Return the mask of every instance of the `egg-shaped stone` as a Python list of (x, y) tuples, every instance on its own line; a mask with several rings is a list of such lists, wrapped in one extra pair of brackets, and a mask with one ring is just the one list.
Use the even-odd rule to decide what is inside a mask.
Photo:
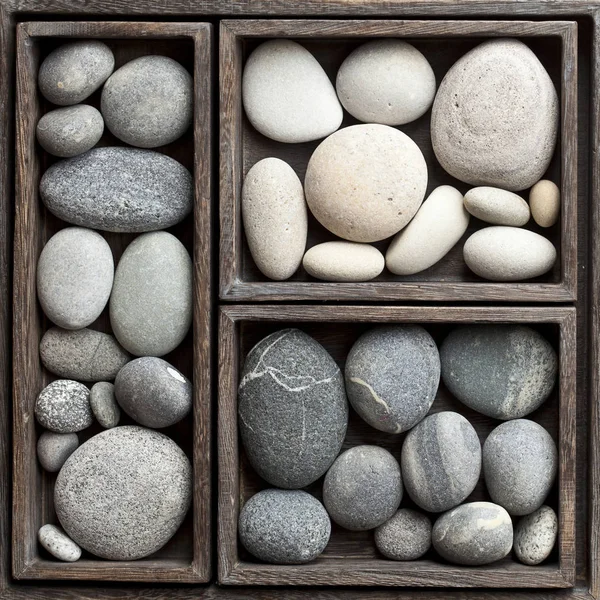
[(431, 546), (432, 525), (430, 519), (425, 515), (415, 510), (404, 508), (397, 511), (395, 515), (376, 529), (374, 534), (374, 538), (377, 549), (387, 558), (394, 560), (416, 560), (425, 554)]
[(530, 215), (529, 204), (520, 196), (512, 192), (488, 186), (480, 186), (469, 190), (465, 195), (464, 200), (465, 207), (470, 214), (481, 220), (492, 224), (519, 227), (524, 225), (529, 221)]
[(49, 472), (58, 472), (69, 456), (76, 450), (79, 445), (78, 437), (76, 433), (56, 433), (49, 431), (44, 431), (39, 437), (37, 445), (37, 454), (39, 462), (44, 469)]
[(560, 189), (555, 183), (549, 180), (540, 180), (531, 188), (529, 196), (529, 204), (533, 218), (538, 225), (545, 228), (555, 225), (559, 218), (560, 214)]
[(71, 380), (54, 380), (44, 388), (37, 397), (35, 405), (35, 417), (41, 426), (53, 432), (62, 434), (79, 432), (93, 424), (93, 415), (90, 405), (90, 390), (81, 383)]
[(385, 259), (379, 250), (372, 245), (343, 241), (333, 241), (321, 243), (310, 248), (303, 257), (302, 264), (307, 273), (317, 279), (334, 282), (359, 282), (368, 281), (378, 276), (383, 271), (385, 264)]
[(514, 551), (516, 556), (522, 563), (530, 565), (537, 565), (543, 562), (551, 553), (557, 540), (559, 525), (557, 515), (551, 507), (544, 505), (532, 513), (522, 518), (516, 526), (514, 536)]
[(67, 562), (75, 562), (81, 557), (81, 548), (66, 535), (60, 528), (50, 524), (46, 524), (39, 529), (38, 534), (38, 539), (42, 547), (57, 559)]
[(100, 425), (107, 429), (112, 428), (117, 426), (120, 420), (121, 412), (115, 397), (114, 384), (109, 382), (102, 381), (93, 385), (90, 391), (90, 403), (94, 416)]

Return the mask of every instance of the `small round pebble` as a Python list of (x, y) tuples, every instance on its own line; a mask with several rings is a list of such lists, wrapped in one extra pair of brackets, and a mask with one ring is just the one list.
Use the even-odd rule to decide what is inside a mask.
[(425, 515), (417, 511), (405, 508), (400, 510), (390, 519), (376, 529), (374, 536), (376, 547), (385, 557), (394, 560), (416, 560), (425, 554), (431, 546), (432, 525), (430, 519)]
[(95, 417), (99, 424), (103, 427), (107, 429), (117, 426), (120, 420), (120, 408), (115, 398), (114, 385), (109, 382), (98, 382), (90, 389), (90, 404)]
[(371, 245), (342, 241), (330, 241), (311, 247), (304, 256), (302, 262), (304, 268), (309, 275), (321, 280), (335, 282), (359, 282), (368, 281), (378, 276), (383, 271), (385, 264), (385, 259), (379, 250)]
[(43, 548), (58, 559), (67, 562), (76, 562), (81, 556), (81, 548), (65, 534), (63, 530), (56, 526), (51, 524), (46, 524), (39, 529), (38, 534), (38, 539)]
[(39, 462), (44, 469), (49, 472), (58, 472), (69, 456), (76, 450), (79, 445), (78, 437), (76, 433), (56, 433), (48, 431), (44, 431), (39, 437), (37, 445), (37, 453)]
[(92, 106), (84, 105), (76, 105), (51, 111), (42, 116), (37, 126), (36, 131), (38, 142), (47, 152), (60, 157), (72, 157), (87, 151), (96, 145), (102, 136), (104, 129), (104, 123), (101, 113)]
[(521, 519), (515, 528), (514, 545), (515, 554), (520, 561), (528, 565), (537, 565), (543, 562), (550, 554), (556, 542), (558, 531), (558, 519), (554, 510), (548, 506), (544, 505), (537, 510)]
[(553, 226), (558, 221), (560, 214), (560, 190), (556, 184), (549, 180), (540, 180), (531, 188), (529, 196), (529, 204), (534, 221), (540, 226), (545, 228)]
[(321, 503), (311, 495), (303, 491), (271, 489), (267, 489), (257, 493), (246, 502), (240, 512), (239, 519), (239, 534), (241, 543), (252, 555), (266, 562), (276, 564), (304, 564), (313, 560), (323, 552), (330, 538), (331, 524), (328, 514)]
[(526, 224), (530, 217), (530, 209), (526, 201), (519, 195), (502, 189), (486, 186), (481, 186), (469, 190), (464, 197), (464, 204), (469, 213), (475, 217), (485, 222), (497, 225), (520, 227)]
[(352, 531), (362, 531), (376, 528), (392, 517), (399, 507), (403, 493), (402, 478), (399, 464), (387, 450), (377, 446), (363, 445), (351, 448), (340, 455), (330, 468), (325, 477), (323, 487), (323, 501), (328, 513), (337, 524)]
[(84, 385), (78, 382), (70, 380), (56, 380), (44, 388), (37, 398), (35, 408), (35, 414), (40, 425), (55, 433), (73, 433), (88, 428), (93, 422), (93, 416), (89, 400), (90, 390)]

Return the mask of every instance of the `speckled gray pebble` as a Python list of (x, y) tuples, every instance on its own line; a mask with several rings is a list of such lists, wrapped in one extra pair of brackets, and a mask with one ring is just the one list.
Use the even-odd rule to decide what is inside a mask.
[(99, 40), (84, 40), (61, 45), (47, 56), (40, 67), (38, 78), (40, 90), (44, 97), (56, 105), (64, 106), (80, 103), (100, 87), (113, 71), (114, 67), (114, 55), (108, 46)]
[(89, 389), (84, 385), (76, 381), (61, 379), (51, 383), (42, 390), (38, 396), (35, 407), (35, 414), (39, 424), (55, 433), (71, 433), (80, 431), (90, 426), (93, 422), (93, 416), (89, 401)]
[(385, 557), (394, 560), (416, 560), (425, 554), (431, 546), (431, 539), (432, 525), (430, 519), (425, 515), (417, 511), (405, 508), (400, 510), (390, 519), (376, 529), (374, 536), (376, 547)]
[(93, 149), (77, 157), (60, 161), (51, 166), (43, 175), (40, 182), (40, 194), (42, 200), (50, 212), (67, 222), (104, 231), (119, 232), (144, 232), (167, 228), (180, 222), (191, 212), (193, 200), (192, 178), (190, 172), (176, 160), (157, 152), (125, 147), (103, 147)]
[(386, 450), (378, 446), (362, 445), (353, 447), (340, 455), (326, 474), (323, 486), (323, 502), (330, 516), (337, 524), (349, 530), (358, 531), (374, 529), (392, 517), (399, 507), (403, 493), (401, 471), (397, 460)]
[(443, 381), (452, 394), (469, 407), (490, 417), (503, 420), (514, 419), (527, 415), (539, 407), (550, 395), (556, 380), (558, 364), (556, 353), (548, 341), (536, 331), (528, 327), (519, 325), (475, 325), (458, 328), (452, 331), (444, 341), (440, 350)]
[(154, 428), (168, 427), (178, 422), (188, 414), (192, 406), (192, 383), (169, 363), (159, 358), (151, 357), (142, 357), (129, 362), (119, 373), (115, 381), (115, 395), (120, 406), (129, 416), (142, 425)]
[(419, 326), (406, 325), (379, 327), (371, 330), (362, 335), (354, 344), (348, 355), (345, 367), (345, 380), (348, 397), (355, 411), (374, 428), (389, 433), (400, 433), (408, 430), (425, 417), (434, 401), (440, 378), (440, 361), (437, 347), (433, 339), (425, 329)]
[(493, 501), (502, 506), (512, 515), (526, 515), (538, 509), (543, 503), (554, 482), (558, 465), (558, 454), (556, 445), (549, 433), (539, 424), (526, 419), (518, 419), (501, 424), (490, 433), (483, 446), (483, 467), (486, 486)]
[(331, 529), (331, 523), (328, 515), (322, 504), (315, 498), (304, 491), (268, 489), (259, 492), (253, 496), (244, 504), (239, 517), (239, 534), (241, 543), (254, 556), (266, 562), (277, 564), (302, 564), (312, 561), (323, 552), (329, 540)]
[(39, 529), (38, 534), (38, 539), (43, 548), (58, 559), (67, 562), (76, 562), (81, 556), (81, 548), (72, 540), (57, 526), (50, 524), (46, 524)]
[(158, 432), (135, 426), (122, 426), (107, 430), (91, 438), (73, 453), (61, 470), (55, 483), (54, 502), (57, 515), (66, 533), (84, 549), (99, 557), (114, 560), (134, 560), (148, 556), (162, 547), (174, 534), (180, 526), (191, 503), (192, 489), (192, 468), (189, 460), (180, 448), (168, 437)]
[(454, 507), (464, 501), (474, 489), (480, 476), (482, 457), (481, 446), (476, 431), (466, 418), (456, 412), (447, 411), (429, 415), (407, 434), (402, 448), (401, 463), (405, 487), (413, 501), (422, 508), (430, 512), (442, 512)]
[(98, 382), (90, 389), (90, 404), (94, 415), (99, 424), (103, 427), (109, 429), (117, 426), (120, 420), (120, 409), (115, 397), (114, 385), (109, 382)]
[(333, 359), (321, 345), (307, 334), (297, 329), (285, 329), (269, 335), (252, 348), (246, 357), (238, 389), (239, 426), (244, 447), (250, 462), (259, 475), (274, 486), (285, 488), (302, 488), (315, 481), (327, 471), (340, 451), (346, 432), (348, 417), (348, 407), (341, 371)]
[(544, 505), (537, 510), (521, 519), (515, 528), (514, 543), (514, 552), (518, 559), (525, 564), (532, 565), (537, 565), (544, 561), (550, 554), (556, 542), (558, 531), (558, 517), (551, 507)]
[(108, 128), (116, 137), (129, 144), (144, 148), (152, 148), (168, 144), (179, 138), (187, 129), (191, 123), (193, 114), (193, 87), (192, 78), (185, 68), (173, 59), (165, 56), (149, 55), (132, 60), (113, 73), (106, 82), (102, 90), (101, 107)]
[(44, 469), (49, 472), (58, 472), (69, 456), (76, 450), (79, 445), (78, 437), (76, 433), (56, 433), (48, 431), (44, 431), (39, 437), (37, 445), (37, 454), (39, 462)]

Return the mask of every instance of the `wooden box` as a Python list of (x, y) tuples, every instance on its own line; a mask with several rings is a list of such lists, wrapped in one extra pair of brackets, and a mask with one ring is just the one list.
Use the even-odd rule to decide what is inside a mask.
[[(218, 575), (220, 583), (233, 585), (358, 586), (536, 588), (572, 588), (575, 580), (575, 426), (576, 400), (575, 377), (575, 308), (538, 308), (446, 307), (442, 310), (432, 307), (334, 306), (242, 306), (222, 306), (219, 320), (218, 449), (219, 480), (218, 503)], [(269, 485), (259, 478), (248, 462), (239, 440), (237, 420), (237, 389), (240, 373), (248, 351), (269, 333), (289, 327), (298, 327), (322, 343), (342, 368), (351, 346), (362, 332), (378, 323), (420, 323), (431, 333), (438, 345), (453, 326), (470, 323), (526, 323), (542, 332), (554, 346), (559, 356), (558, 383), (550, 398), (536, 411), (527, 417), (540, 423), (549, 430), (559, 448), (559, 470), (555, 486), (546, 500), (559, 514), (559, 538), (551, 558), (541, 566), (525, 566), (511, 557), (483, 567), (461, 567), (448, 564), (431, 552), (419, 561), (398, 562), (385, 559), (376, 551), (371, 532), (350, 532), (333, 524), (331, 539), (323, 554), (310, 564), (288, 566), (264, 564), (253, 558), (238, 542), (237, 527), (240, 508), (251, 496)], [(343, 450), (364, 443), (384, 446), (398, 459), (404, 435), (385, 434), (370, 427), (352, 411)], [(465, 415), (475, 428), (482, 441), (500, 422), (475, 412), (453, 398), (441, 382), (432, 411), (453, 410)], [(490, 500), (482, 479), (467, 501)], [(319, 496), (322, 485), (321, 479), (307, 489)], [(411, 505), (405, 494), (401, 506)]]
[[(211, 25), (206, 23), (88, 22), (20, 23), (17, 29), (16, 166), (16, 197), (14, 259), (13, 450), (12, 573), (16, 579), (55, 579), (166, 582), (207, 582), (211, 575), (211, 486), (210, 453), (211, 410), (210, 406), (211, 372), (210, 155)], [(193, 259), (194, 295), (193, 326), (182, 344), (165, 358), (194, 382), (193, 412), (181, 422), (163, 431), (181, 446), (194, 465), (193, 505), (180, 529), (166, 546), (148, 558), (136, 561), (106, 561), (86, 554), (76, 563), (65, 563), (54, 559), (39, 547), (36, 536), (41, 525), (56, 521), (53, 505), (54, 475), (41, 470), (36, 457), (36, 444), (40, 431), (33, 412), (37, 394), (55, 377), (43, 369), (39, 357), (39, 341), (50, 324), (36, 300), (36, 266), (39, 255), (48, 238), (67, 225), (48, 212), (38, 197), (38, 184), (43, 171), (57, 159), (42, 151), (35, 138), (36, 124), (42, 114), (53, 107), (37, 91), (38, 66), (49, 51), (69, 39), (97, 38), (106, 42), (115, 54), (117, 68), (126, 62), (141, 55), (158, 54), (169, 56), (183, 64), (194, 77), (194, 121), (187, 133), (178, 140), (157, 150), (177, 159), (194, 174), (194, 211), (182, 223), (169, 230), (185, 244)], [(138, 234), (117, 234), (101, 232), (112, 248), (116, 263), (125, 247)], [(92, 328), (110, 332), (106, 309)], [(99, 145), (123, 145), (106, 131)], [(102, 429), (97, 425), (79, 434), (81, 442)], [(98, 106), (100, 95), (98, 91), (84, 102)], [(132, 422), (123, 414), (121, 424)]]
[[(325, 300), (534, 301), (558, 302), (576, 299), (577, 109), (577, 23), (565, 21), (479, 21), (457, 20), (424, 21), (310, 20), (223, 20), (220, 30), (220, 297), (225, 300)], [(558, 224), (544, 231), (531, 220), (526, 227), (548, 237), (558, 249), (558, 260), (550, 272), (533, 280), (515, 283), (495, 283), (483, 280), (470, 271), (463, 260), (462, 249), (466, 239), (485, 224), (473, 217), (465, 235), (440, 262), (423, 272), (410, 276), (396, 276), (386, 270), (374, 280), (364, 283), (327, 283), (310, 278), (302, 267), (287, 281), (270, 281), (256, 268), (245, 239), (241, 214), (241, 192), (244, 176), (255, 163), (266, 157), (276, 157), (290, 163), (302, 181), (310, 155), (321, 141), (298, 144), (279, 143), (262, 136), (250, 124), (242, 108), (241, 85), (244, 61), (256, 46), (270, 38), (291, 38), (301, 43), (315, 56), (333, 81), (340, 64), (352, 50), (369, 39), (395, 37), (408, 40), (424, 53), (433, 68), (438, 86), (450, 66), (469, 50), (486, 39), (497, 37), (516, 37), (528, 44), (547, 69), (559, 94), (561, 106), (559, 141), (547, 175), (561, 187), (562, 213)], [(430, 111), (421, 118), (399, 128), (417, 142), (427, 161), (429, 172), (427, 195), (437, 186), (448, 183), (464, 193), (471, 187), (448, 175), (436, 161), (430, 141), (430, 116)], [(307, 247), (336, 238), (315, 220), (309, 212), (309, 230)], [(358, 123), (346, 112), (342, 127)], [(390, 239), (375, 244), (384, 254)]]

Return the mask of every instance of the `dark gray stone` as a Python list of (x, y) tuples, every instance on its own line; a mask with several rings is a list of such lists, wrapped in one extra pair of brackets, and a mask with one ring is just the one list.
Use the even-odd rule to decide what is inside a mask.
[(425, 554), (431, 546), (431, 539), (432, 525), (430, 519), (425, 515), (417, 511), (405, 508), (400, 510), (390, 519), (376, 529), (374, 535), (376, 547), (386, 557), (393, 560), (416, 560)]
[(169, 363), (159, 358), (151, 357), (142, 357), (129, 362), (119, 373), (115, 381), (115, 395), (120, 406), (130, 417), (142, 425), (154, 428), (168, 427), (180, 421), (190, 412), (192, 405), (192, 383)]
[(193, 85), (192, 78), (185, 68), (173, 59), (163, 56), (149, 55), (132, 60), (114, 72), (106, 82), (102, 91), (101, 108), (108, 128), (116, 137), (129, 144), (144, 148), (152, 148), (170, 143), (179, 138), (187, 129), (192, 122), (193, 110)]
[(38, 78), (40, 90), (44, 97), (54, 104), (62, 106), (77, 104), (83, 101), (102, 85), (112, 72), (114, 68), (114, 57), (112, 52), (106, 44), (97, 40), (86, 40), (64, 44), (53, 51), (45, 58), (40, 67)]
[(323, 502), (330, 516), (337, 524), (349, 530), (358, 531), (373, 529), (390, 519), (398, 509), (403, 493), (402, 478), (399, 464), (393, 456), (386, 450), (377, 446), (361, 445), (347, 450), (338, 457), (326, 474), (323, 486)]
[(90, 389), (90, 404), (95, 417), (99, 424), (103, 427), (109, 429), (117, 426), (120, 420), (120, 409), (115, 397), (115, 387), (112, 383), (106, 382), (98, 382)]
[(407, 434), (402, 449), (401, 462), (405, 488), (415, 503), (425, 510), (431, 512), (442, 512), (454, 507), (464, 501), (474, 489), (480, 476), (482, 459), (481, 446), (476, 431), (466, 418), (455, 412), (445, 411), (428, 416)]
[(271, 334), (258, 343), (248, 354), (242, 371), (238, 392), (240, 433), (249, 461), (260, 476), (273, 485), (284, 488), (302, 488), (315, 481), (326, 472), (340, 451), (346, 433), (348, 410), (342, 375), (338, 366), (325, 349), (311, 337), (298, 329), (286, 329)]
[(536, 331), (528, 327), (519, 325), (475, 325), (454, 329), (444, 341), (440, 350), (443, 381), (453, 395), (469, 407), (488, 416), (503, 420), (519, 418), (537, 409), (549, 396), (554, 386), (558, 365), (556, 353), (548, 341)]
[(144, 232), (168, 228), (184, 219), (192, 211), (193, 195), (191, 173), (176, 160), (157, 152), (124, 147), (103, 147), (93, 149), (77, 157), (60, 161), (51, 166), (41, 178), (40, 193), (42, 201), (53, 214), (67, 222), (104, 231), (119, 232)]
[(81, 557), (81, 548), (72, 540), (57, 526), (50, 524), (46, 524), (39, 529), (38, 534), (38, 539), (43, 548), (47, 550), (51, 555), (60, 560), (68, 562), (75, 562)]
[(439, 517), (435, 523), (432, 532), (432, 540), (434, 548), (442, 557), (450, 562), (462, 565), (482, 565), (491, 563), (501, 559), (508, 555), (511, 550), (513, 542), (513, 528), (510, 516), (502, 507), (489, 502), (472, 502), (457, 507)]
[(44, 431), (39, 437), (37, 445), (37, 453), (39, 462), (44, 469), (49, 472), (58, 472), (69, 456), (76, 450), (79, 445), (78, 437), (76, 433), (55, 433), (48, 431)]
[(514, 549), (516, 557), (526, 565), (537, 565), (543, 562), (550, 554), (556, 542), (558, 531), (558, 518), (553, 509), (544, 505), (532, 513), (522, 518), (515, 528)]
[(558, 455), (556, 445), (549, 433), (540, 425), (530, 420), (518, 419), (501, 424), (490, 433), (483, 446), (483, 468), (486, 485), (492, 500), (503, 507), (512, 515), (526, 515), (536, 510), (542, 505), (554, 482), (558, 465)]
[(148, 556), (162, 547), (174, 534), (181, 524), (190, 505), (192, 494), (192, 468), (186, 455), (170, 438), (158, 432), (135, 426), (123, 426), (107, 430), (91, 438), (73, 453), (60, 471), (55, 484), (54, 501), (58, 519), (68, 535), (84, 549), (99, 557), (114, 560), (134, 560)]
[(61, 379), (53, 382), (44, 388), (38, 396), (35, 407), (35, 414), (39, 424), (55, 433), (73, 433), (88, 428), (93, 422), (93, 416), (89, 401), (89, 389), (83, 384), (70, 380)]
[(304, 491), (290, 490), (267, 489), (257, 493), (247, 501), (240, 512), (239, 521), (239, 534), (241, 543), (254, 556), (266, 562), (277, 564), (302, 564), (312, 561), (323, 552), (329, 540), (331, 529), (331, 523), (328, 515), (322, 504), (315, 498)]
[(408, 430), (424, 418), (434, 401), (440, 378), (440, 362), (438, 350), (433, 339), (426, 330), (419, 326), (406, 325), (378, 327), (362, 335), (354, 344), (347, 358), (345, 369), (345, 380), (348, 397), (352, 406), (359, 415), (374, 428), (389, 433), (400, 433)]

